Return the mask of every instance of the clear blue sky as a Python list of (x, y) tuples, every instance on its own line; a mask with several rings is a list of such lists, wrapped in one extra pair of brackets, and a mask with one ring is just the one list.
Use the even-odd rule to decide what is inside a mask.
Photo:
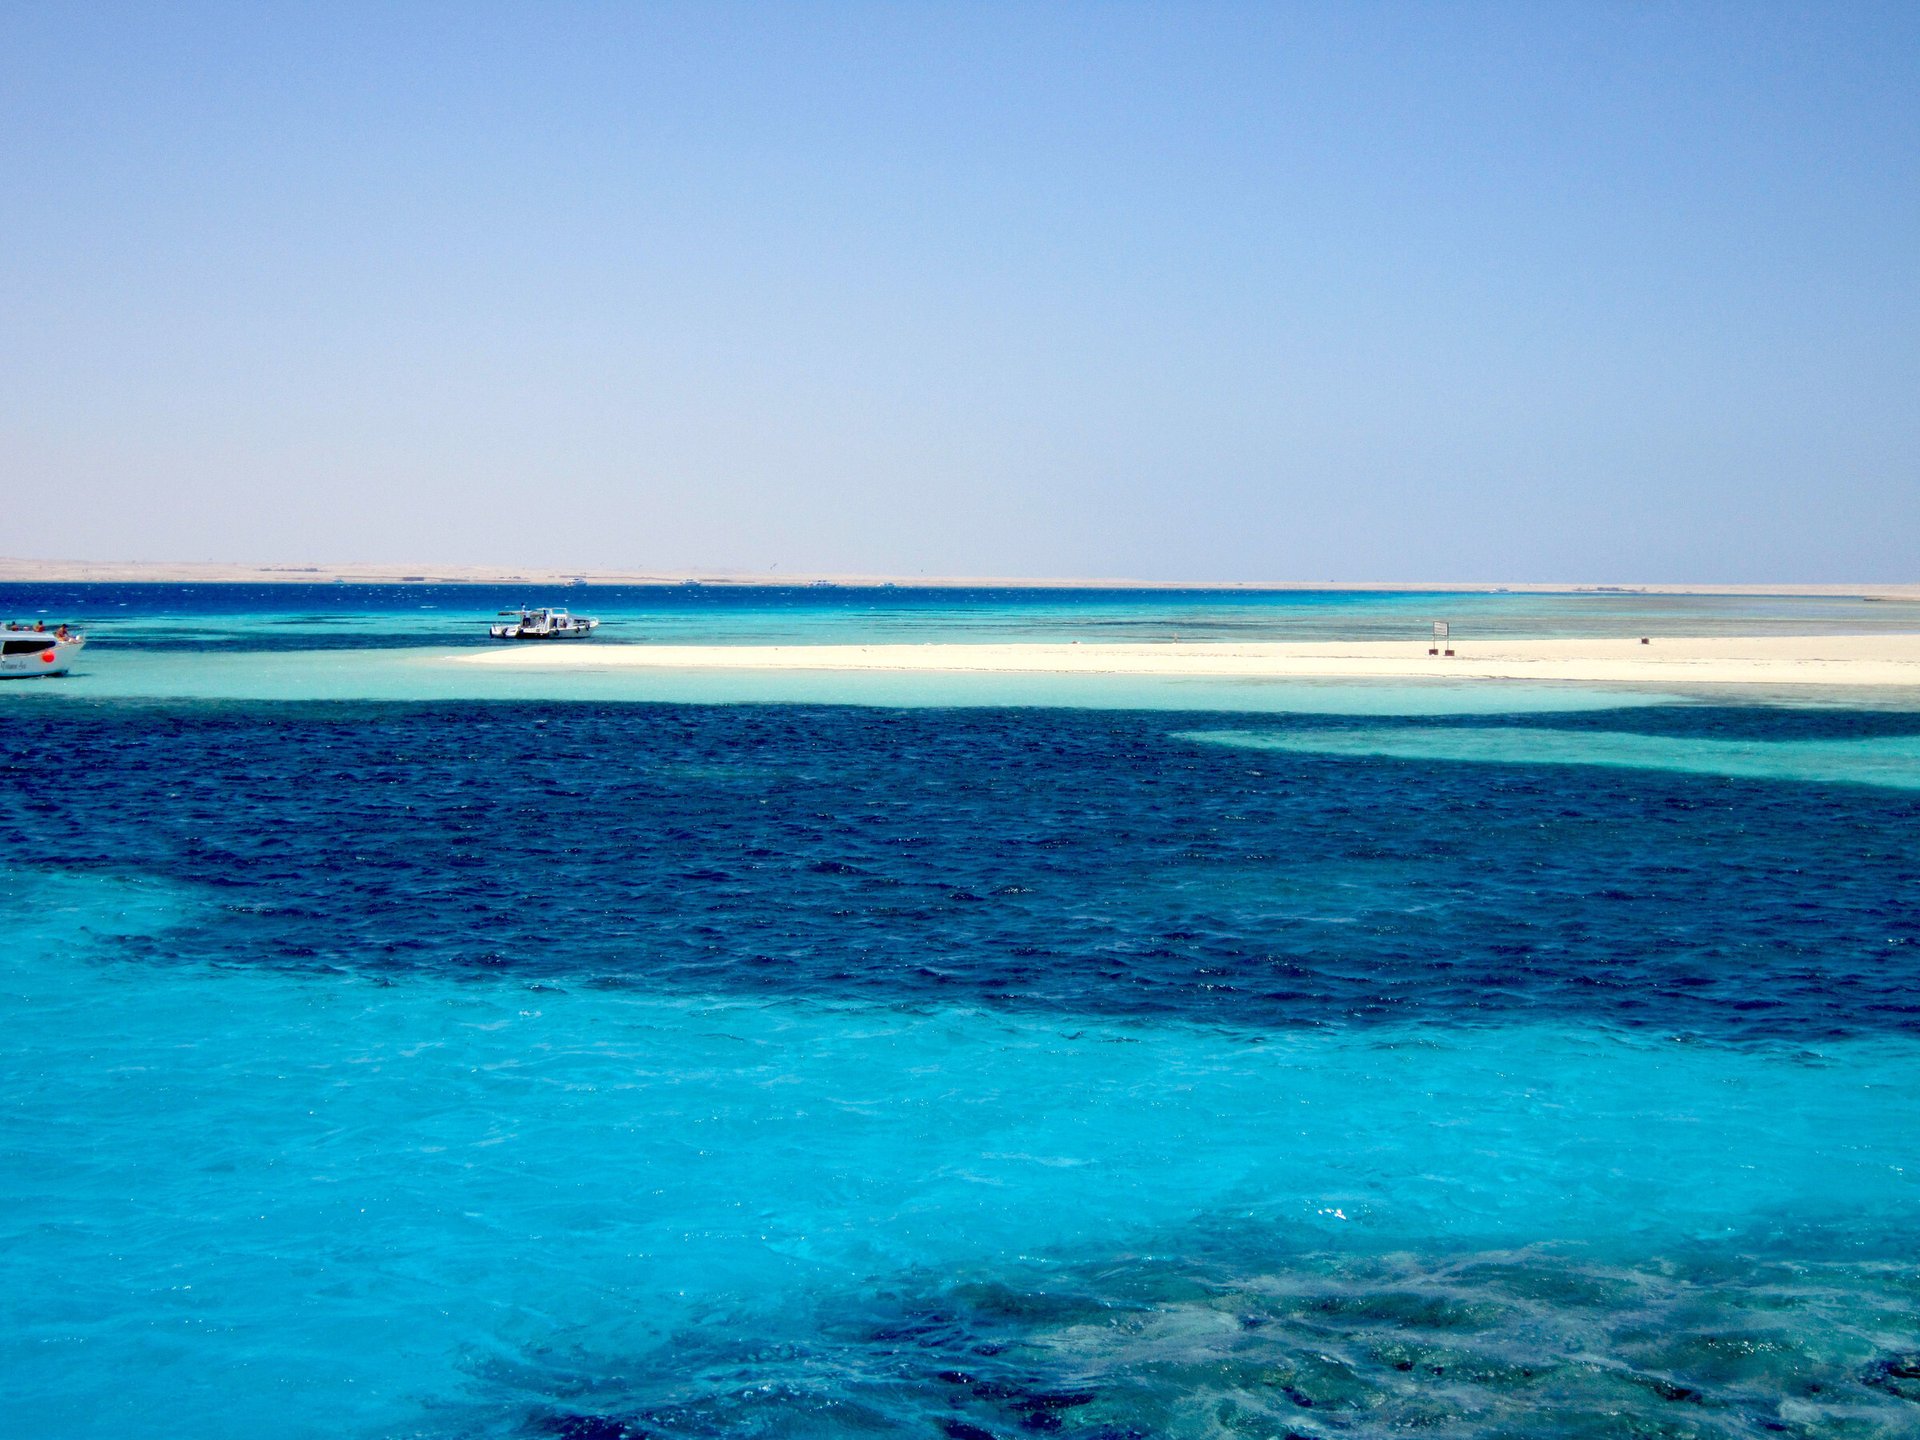
[(35, 489), (58, 502), (31, 525), (6, 524), (0, 555), (349, 560), (1215, 578), (1799, 581), (1920, 578), (1920, 4), (1015, 5), (25, 4), (0, 9), (0, 461), (10, 502)]

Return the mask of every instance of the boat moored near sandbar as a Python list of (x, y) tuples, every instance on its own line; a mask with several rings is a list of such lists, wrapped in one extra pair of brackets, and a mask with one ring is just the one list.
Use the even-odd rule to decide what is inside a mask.
[(600, 623), (597, 619), (574, 616), (564, 608), (543, 607), (500, 611), (502, 617), (513, 617), (506, 623), (489, 626), (491, 638), (509, 640), (578, 639), (587, 637)]
[(43, 627), (31, 629), (9, 625), (0, 635), (0, 678), (26, 678), (66, 674), (73, 660), (86, 643), (83, 635), (62, 625), (50, 631)]

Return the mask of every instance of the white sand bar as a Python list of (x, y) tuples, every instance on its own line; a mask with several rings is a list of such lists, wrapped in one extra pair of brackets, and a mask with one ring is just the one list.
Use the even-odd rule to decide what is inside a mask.
[(1920, 687), (1920, 633), (1839, 636), (1694, 638), (1526, 640), (1456, 642), (1454, 657), (1430, 656), (1424, 642), (1207, 643), (1109, 644), (927, 644), (719, 646), (621, 644), (602, 641), (531, 643), (459, 656), (456, 663), (512, 669), (575, 669), (768, 670), (1185, 676), (1248, 679), (1482, 679), (1667, 685), (1720, 684)]

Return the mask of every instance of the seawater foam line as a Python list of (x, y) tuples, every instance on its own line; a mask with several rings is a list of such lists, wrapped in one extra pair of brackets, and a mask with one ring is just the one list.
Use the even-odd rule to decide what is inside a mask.
[(1602, 766), (1743, 778), (1920, 789), (1920, 735), (1850, 740), (1734, 741), (1587, 730), (1534, 729), (1504, 726), (1497, 729), (1465, 728), (1264, 731), (1236, 730), (1186, 732), (1176, 737), (1207, 744), (1307, 755), (1441, 762)]

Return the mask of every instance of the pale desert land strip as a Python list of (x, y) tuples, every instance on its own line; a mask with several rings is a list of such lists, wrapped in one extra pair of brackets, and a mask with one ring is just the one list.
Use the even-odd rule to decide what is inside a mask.
[(1670, 685), (1717, 684), (1755, 685), (1900, 686), (1920, 688), (1920, 633), (1799, 637), (1604, 639), (1456, 642), (1454, 657), (1428, 655), (1424, 642), (1203, 643), (1113, 644), (1087, 643), (684, 646), (587, 642), (538, 642), (454, 657), (452, 663), (507, 669), (775, 670), (1098, 675), (1257, 679), (1486, 679)]
[(1275, 592), (1350, 592), (1776, 596), (1831, 597), (1920, 602), (1920, 582), (1789, 584), (1756, 584), (1433, 581), (1310, 580), (1143, 580), (1135, 578), (1086, 578), (741, 571), (724, 569), (558, 568), (348, 562), (341, 564), (63, 560), (0, 557), (0, 583), (341, 583), (379, 585), (443, 584), (561, 586), (575, 583), (639, 587), (689, 585), (734, 586), (844, 586), (850, 588), (1122, 589)]

